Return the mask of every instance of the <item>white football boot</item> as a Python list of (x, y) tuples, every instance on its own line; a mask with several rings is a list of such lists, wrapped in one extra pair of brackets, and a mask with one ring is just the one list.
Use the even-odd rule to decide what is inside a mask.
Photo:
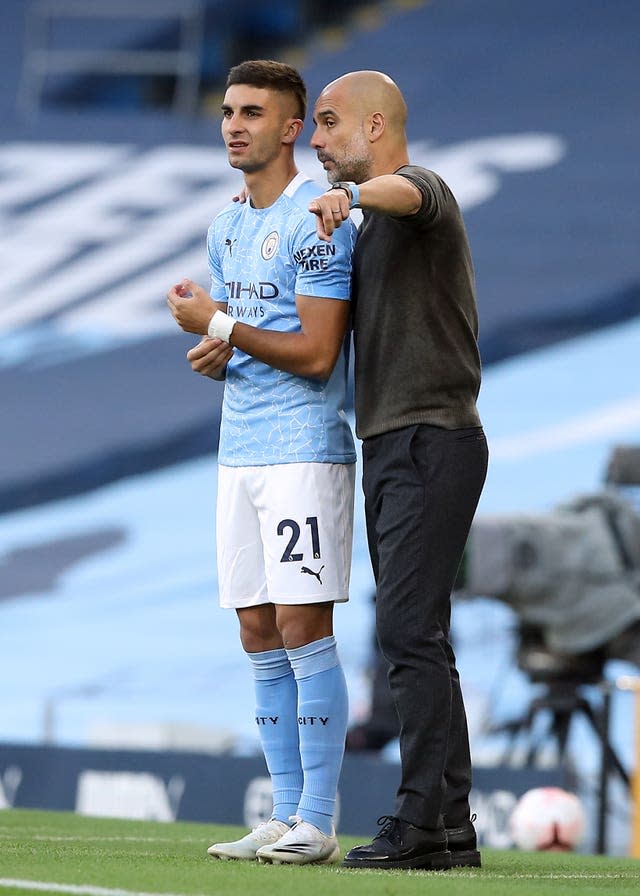
[(340, 847), (334, 831), (329, 837), (313, 825), (296, 816), (290, 818), (295, 824), (274, 843), (260, 847), (256, 853), (259, 863), (286, 864), (297, 864), (330, 863), (338, 861), (340, 856)]
[(256, 860), (256, 853), (260, 848), (274, 843), (290, 830), (289, 824), (275, 819), (271, 819), (261, 823), (249, 833), (237, 841), (213, 844), (207, 851), (212, 857), (224, 860), (232, 859), (241, 860)]

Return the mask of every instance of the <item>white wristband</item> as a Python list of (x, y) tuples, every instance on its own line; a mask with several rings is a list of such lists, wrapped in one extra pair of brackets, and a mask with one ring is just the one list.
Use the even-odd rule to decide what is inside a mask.
[(208, 325), (208, 337), (221, 339), (223, 341), (229, 343), (232, 331), (236, 321), (226, 313), (220, 310), (216, 310)]

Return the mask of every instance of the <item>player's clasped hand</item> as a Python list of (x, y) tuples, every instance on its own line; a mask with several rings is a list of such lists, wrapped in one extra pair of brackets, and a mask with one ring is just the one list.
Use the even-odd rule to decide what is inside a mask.
[(188, 351), (186, 356), (191, 365), (192, 371), (217, 380), (223, 379), (226, 366), (233, 354), (233, 349), (229, 344), (219, 339), (206, 336), (195, 346)]
[(348, 195), (343, 191), (336, 189), (315, 198), (309, 205), (309, 211), (316, 215), (316, 228), (318, 237), (325, 241), (331, 241), (331, 236), (336, 228), (349, 218), (350, 211)]
[(170, 310), (175, 320), (184, 331), (203, 335), (207, 333), (208, 325), (216, 309), (216, 305), (206, 291), (196, 283), (188, 279), (183, 279), (180, 283), (173, 286), (167, 294), (167, 299)]

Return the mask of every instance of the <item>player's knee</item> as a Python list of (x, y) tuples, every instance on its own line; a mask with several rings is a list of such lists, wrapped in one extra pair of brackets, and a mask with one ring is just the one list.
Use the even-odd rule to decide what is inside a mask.
[(285, 648), (293, 649), (307, 645), (333, 634), (332, 619), (332, 605), (322, 605), (291, 608), (279, 608), (278, 617), (278, 626)]
[(240, 627), (240, 638), (243, 649), (248, 653), (254, 653), (281, 648), (283, 645), (281, 636), (276, 623), (275, 613), (272, 605), (244, 609), (238, 612)]

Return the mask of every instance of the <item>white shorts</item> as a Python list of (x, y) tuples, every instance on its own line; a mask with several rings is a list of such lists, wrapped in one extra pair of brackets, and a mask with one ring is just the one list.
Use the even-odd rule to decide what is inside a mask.
[(294, 463), (276, 465), (241, 467), (219, 466), (217, 501), (217, 549), (220, 602), (222, 607), (236, 609), (270, 603), (292, 605), (332, 601), (343, 602), (348, 600), (352, 548), (355, 464), (315, 463)]

